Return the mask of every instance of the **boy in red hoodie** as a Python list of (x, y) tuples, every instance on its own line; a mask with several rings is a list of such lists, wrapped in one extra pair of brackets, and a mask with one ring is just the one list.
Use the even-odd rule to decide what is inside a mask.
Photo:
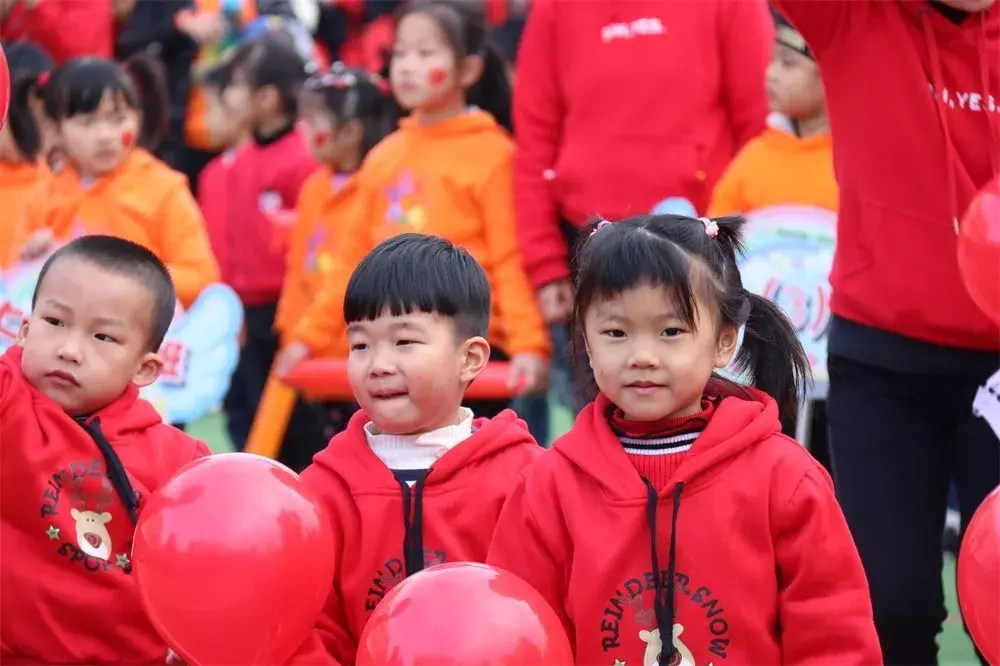
[(156, 353), (174, 315), (176, 296), (167, 269), (152, 253), (137, 244), (110, 236), (83, 236), (57, 251), (43, 267), (33, 299), (31, 315), (21, 325), (16, 344), (0, 358), (0, 589), (0, 661), (6, 664), (31, 663), (91, 664), (96, 663), (163, 663), (169, 651), (144, 614), (131, 565), (132, 533), (145, 500), (181, 466), (208, 453), (207, 446), (162, 422), (154, 408), (138, 396), (139, 388), (155, 381), (163, 365)]
[[(689, 666), (714, 664), (876, 664), (881, 662), (864, 573), (826, 472), (798, 443), (782, 435), (779, 416), (792, 415), (808, 362), (791, 324), (774, 303), (743, 290), (736, 259), (743, 220), (653, 216), (600, 224), (581, 250), (573, 316), (600, 394), (581, 413), (572, 429), (523, 474), (501, 513), (487, 561), (522, 577), (539, 591), (561, 616), (579, 664)], [(749, 372), (759, 389), (723, 381), (712, 372), (727, 366), (735, 354), (736, 366)], [(744, 339), (736, 352), (739, 329), (745, 325)]]
[[(992, 0), (822, 0), (774, 0), (773, 4), (801, 32), (819, 64), (825, 88), (840, 197), (836, 252), (830, 279), (832, 291), (828, 365), (830, 379), (827, 414), (838, 495), (869, 577), (877, 626), (887, 665), (937, 663), (937, 637), (945, 618), (941, 537), (950, 482), (957, 488), (963, 529), (984, 497), (1000, 482), (1000, 448), (988, 424), (970, 409), (977, 390), (1000, 365), (1000, 330), (974, 303), (963, 285), (957, 262), (957, 226), (975, 193), (1000, 171), (1000, 7)], [(1000, 281), (1000, 266), (991, 277)]]
[(482, 267), (463, 249), (435, 236), (404, 234), (381, 243), (365, 257), (352, 274), (346, 292), (344, 309), (349, 345), (348, 378), (361, 409), (302, 475), (329, 511), (338, 545), (337, 566), (328, 605), (308, 646), (303, 650), (301, 664), (331, 658), (346, 664), (354, 663), (359, 637), (372, 611), (389, 591), (404, 578), (436, 563), (484, 560), (501, 507), (517, 475), (542, 452), (522, 421), (509, 409), (492, 419), (477, 419), (462, 403), (467, 386), (486, 367), (491, 351), (486, 338), (491, 310), (489, 282)]

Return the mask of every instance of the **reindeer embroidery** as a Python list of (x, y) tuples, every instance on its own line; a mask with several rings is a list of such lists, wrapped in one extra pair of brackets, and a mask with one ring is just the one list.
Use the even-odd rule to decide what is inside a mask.
[[(643, 660), (643, 666), (696, 666), (696, 662), (691, 652), (679, 637), (684, 630), (683, 625), (675, 623), (672, 628), (673, 642), (679, 652), (667, 663), (661, 663), (663, 646), (660, 630), (657, 626), (654, 610), (644, 608), (641, 594), (631, 598), (626, 598), (624, 594), (619, 596), (618, 600), (635, 611), (634, 619), (637, 624), (644, 628), (639, 631), (639, 637), (646, 645)], [(711, 662), (708, 666), (714, 666)]]
[(107, 561), (113, 550), (112, 539), (105, 525), (112, 520), (112, 515), (105, 510), (112, 505), (114, 489), (110, 479), (105, 477), (101, 480), (101, 492), (90, 494), (83, 491), (84, 477), (76, 477), (70, 483), (70, 501), (79, 508), (72, 508), (70, 514), (75, 522), (75, 528), (78, 545), (81, 551), (93, 557)]

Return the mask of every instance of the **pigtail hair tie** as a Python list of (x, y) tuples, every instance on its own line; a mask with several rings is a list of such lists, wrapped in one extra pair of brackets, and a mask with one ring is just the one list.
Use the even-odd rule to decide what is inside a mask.
[(698, 220), (703, 224), (706, 234), (711, 238), (715, 238), (719, 232), (719, 227), (717, 222), (707, 217), (702, 217)]

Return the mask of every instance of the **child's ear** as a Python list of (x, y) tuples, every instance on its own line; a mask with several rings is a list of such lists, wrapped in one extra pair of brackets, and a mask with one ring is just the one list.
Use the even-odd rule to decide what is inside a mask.
[(739, 337), (739, 327), (734, 324), (726, 324), (720, 332), (717, 343), (716, 357), (714, 365), (717, 368), (724, 368), (729, 364), (735, 352)]
[(142, 388), (151, 384), (156, 380), (162, 371), (163, 367), (163, 362), (157, 353), (147, 352), (141, 359), (132, 381), (137, 387)]
[(22, 318), (21, 325), (16, 335), (15, 342), (16, 345), (22, 347), (24, 346), (24, 342), (28, 333), (29, 327), (29, 318), (26, 316)]
[(485, 65), (483, 57), (479, 55), (472, 55), (464, 58), (459, 66), (458, 79), (460, 86), (464, 89), (470, 88), (476, 84), (483, 74)]
[(468, 383), (475, 379), (485, 368), (489, 360), (491, 351), (489, 343), (482, 337), (476, 336), (467, 340), (462, 346), (462, 360), (460, 370), (460, 377), (462, 381)]

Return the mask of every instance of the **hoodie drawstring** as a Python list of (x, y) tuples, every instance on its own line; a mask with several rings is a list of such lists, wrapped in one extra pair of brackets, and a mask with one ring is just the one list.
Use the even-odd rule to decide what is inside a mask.
[[(660, 634), (660, 640), (664, 646), (669, 645), (669, 653), (666, 660), (658, 659), (660, 666), (674, 666), (680, 662), (679, 653), (673, 639), (675, 589), (676, 545), (677, 524), (684, 482), (678, 482), (674, 488), (669, 548), (668, 552), (667, 579), (665, 585), (660, 568), (657, 547), (657, 513), (658, 495), (656, 489), (648, 479), (640, 477), (647, 488), (647, 518), (651, 547), (651, 561), (654, 585), (654, 613)], [(665, 592), (665, 604), (663, 597)]]
[(89, 423), (83, 419), (75, 419), (93, 440), (101, 451), (105, 461), (107, 473), (115, 489), (125, 506), (133, 525), (137, 524), (138, 518), (138, 496), (131, 483), (117, 453), (109, 441), (101, 430), (99, 417), (94, 417)]
[[(406, 481), (396, 475), (396, 479), (399, 484), (403, 501), (404, 533), (403, 551), (406, 577), (410, 576), (422, 570), (424, 565), (422, 501), (424, 485), (429, 470), (418, 477), (412, 490)], [(411, 521), (411, 500), (412, 502), (413, 515)]]

